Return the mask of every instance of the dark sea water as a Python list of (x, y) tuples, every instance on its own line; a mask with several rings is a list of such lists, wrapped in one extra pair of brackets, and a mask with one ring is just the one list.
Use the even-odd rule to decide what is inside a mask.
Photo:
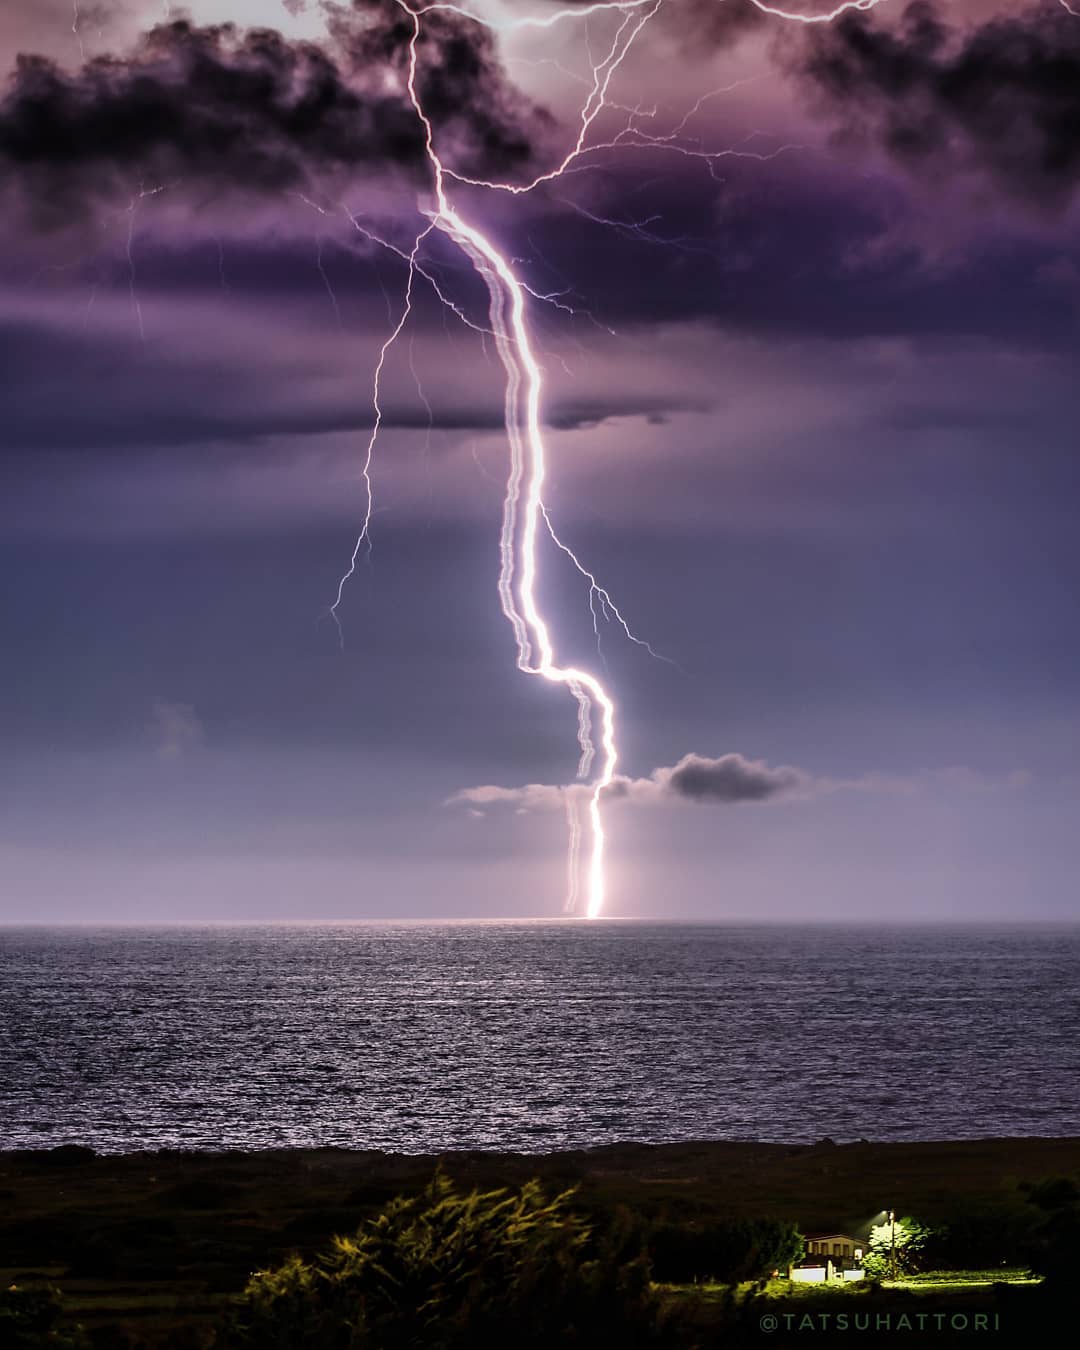
[(1080, 928), (874, 928), (578, 923), (62, 929), (0, 928), (0, 1148), (89, 1144), (101, 1150), (347, 1146), (409, 1152), (477, 1148), (541, 1151), (626, 1140), (747, 1139), (794, 1141), (1080, 1134)]

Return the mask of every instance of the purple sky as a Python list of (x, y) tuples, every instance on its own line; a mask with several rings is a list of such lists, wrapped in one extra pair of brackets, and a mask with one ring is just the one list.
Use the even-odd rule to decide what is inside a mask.
[[(612, 914), (777, 919), (1071, 919), (1078, 843), (1077, 342), (1080, 331), (1080, 22), (1058, 4), (894, 3), (814, 29), (763, 16), (744, 0), (665, 0), (614, 79), (592, 139), (623, 144), (588, 154), (564, 177), (521, 197), (457, 187), (459, 205), (497, 239), (535, 293), (533, 325), (544, 367), (553, 518), (664, 663), (603, 626), (601, 666), (620, 707), (621, 771), (637, 784), (608, 806)], [(563, 897), (565, 820), (543, 789), (573, 781), (574, 704), (519, 672), (494, 585), (506, 455), (502, 372), (490, 345), (437, 302), (427, 284), (385, 370), (371, 561), (358, 569), (342, 604), (345, 653), (326, 614), (363, 513), (360, 465), (371, 421), (371, 373), (406, 281), (403, 263), (356, 232), (344, 211), (397, 244), (411, 244), (428, 185), (401, 89), (403, 51), (391, 0), (336, 8), (202, 0), (160, 28), (170, 5), (9, 1), (0, 14), (0, 197), (0, 407), (2, 411), (0, 921), (558, 915)], [(525, 182), (572, 145), (589, 72), (623, 15), (499, 33), (446, 17), (426, 52), (446, 157), (467, 173)], [(562, 655), (597, 665), (586, 586), (548, 549), (542, 590)], [(433, 240), (425, 264), (470, 320), (485, 323), (483, 288), (446, 241)], [(736, 786), (702, 800), (664, 785), (682, 759), (735, 756)], [(493, 20), (554, 10), (522, 2), (475, 7)], [(244, 32), (252, 20), (281, 28), (278, 41)]]

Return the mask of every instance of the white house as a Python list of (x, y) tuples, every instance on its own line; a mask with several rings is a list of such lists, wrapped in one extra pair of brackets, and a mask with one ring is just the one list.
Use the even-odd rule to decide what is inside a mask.
[(840, 1283), (863, 1278), (862, 1261), (865, 1245), (862, 1240), (843, 1233), (814, 1233), (805, 1235), (804, 1256), (788, 1269), (790, 1279), (801, 1282)]

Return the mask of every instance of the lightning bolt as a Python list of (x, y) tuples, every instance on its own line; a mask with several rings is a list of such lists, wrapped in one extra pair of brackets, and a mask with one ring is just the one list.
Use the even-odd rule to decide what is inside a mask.
[[(408, 273), (401, 310), (380, 350), (373, 377), (373, 424), (363, 457), (364, 513), (349, 564), (340, 579), (331, 612), (344, 643), (338, 610), (363, 548), (371, 548), (370, 529), (373, 508), (372, 461), (383, 418), (379, 391), (388, 355), (410, 319), (416, 276), (423, 276), (455, 314), (484, 337), (491, 334), (506, 375), (505, 424), (511, 457), (499, 544), (498, 592), (502, 611), (513, 629), (519, 670), (566, 688), (577, 703), (578, 777), (587, 779), (598, 756), (599, 768), (590, 785), (564, 789), (569, 834), (567, 912), (577, 911), (582, 799), (587, 797), (589, 852), (585, 889), (585, 915), (592, 920), (601, 914), (606, 896), (603, 796), (614, 780), (618, 761), (615, 701), (592, 671), (558, 662), (550, 628), (537, 600), (538, 538), (544, 531), (588, 583), (594, 630), (599, 641), (598, 612), (615, 618), (629, 639), (657, 655), (648, 644), (635, 636), (609, 594), (556, 533), (543, 498), (548, 462), (541, 421), (544, 378), (529, 331), (529, 299), (560, 305), (556, 295), (539, 295), (515, 272), (513, 263), (479, 227), (464, 217), (449, 196), (448, 182), (521, 196), (581, 168), (576, 162), (598, 150), (630, 148), (669, 150), (714, 164), (723, 155), (762, 159), (774, 157), (736, 149), (712, 152), (679, 144), (678, 137), (712, 92), (698, 101), (670, 135), (650, 135), (636, 121), (656, 114), (612, 102), (609, 88), (641, 33), (666, 0), (608, 0), (538, 16), (525, 16), (497, 22), (445, 0), (414, 9), (404, 0), (395, 0), (413, 29), (408, 48), (407, 94), (423, 132), (434, 200), (420, 209), (429, 222), (407, 251), (387, 242), (346, 213), (355, 228), (370, 241), (391, 249), (407, 263)], [(443, 164), (435, 144), (435, 131), (417, 88), (422, 17), (437, 11), (449, 12), (490, 29), (543, 28), (605, 12), (617, 18), (605, 55), (590, 58), (591, 72), (574, 142), (559, 164), (523, 185), (468, 177)], [(457, 245), (485, 284), (489, 300), (489, 330), (474, 324), (446, 296), (419, 258), (424, 240), (436, 228)], [(763, 14), (798, 24), (830, 23), (848, 11), (868, 11), (884, 0), (846, 0), (821, 14), (800, 14), (757, 0), (750, 1)], [(589, 141), (600, 114), (614, 108), (630, 113), (624, 131), (604, 141)]]
[(655, 659), (674, 665), (670, 659), (655, 650), (648, 641), (640, 638), (632, 631), (623, 615), (614, 602), (610, 594), (597, 580), (596, 576), (583, 565), (575, 554), (556, 533), (547, 508), (541, 503), (540, 509), (549, 535), (558, 549), (569, 558), (573, 566), (589, 584), (589, 602), (593, 620), (594, 634), (599, 645), (600, 634), (596, 607), (597, 602), (605, 619), (609, 619), (612, 615), (630, 641), (644, 649)]
[(564, 913), (574, 914), (577, 908), (579, 884), (579, 854), (581, 830), (578, 796), (574, 792), (563, 791), (567, 817), (568, 835), (567, 892), (564, 904)]
[(382, 344), (373, 377), (372, 405), (374, 412), (373, 426), (367, 443), (362, 466), (362, 477), (365, 495), (365, 508), (361, 528), (356, 540), (347, 570), (340, 578), (335, 599), (329, 611), (337, 627), (339, 643), (344, 651), (344, 633), (338, 612), (342, 599), (345, 586), (354, 574), (361, 550), (366, 546), (370, 555), (370, 527), (374, 506), (373, 486), (371, 472), (374, 451), (383, 419), (383, 411), (380, 400), (381, 381), (388, 353), (404, 329), (412, 311), (414, 283), (417, 272), (417, 258), (421, 245), (438, 222), (433, 221), (417, 235), (408, 257), (409, 268), (403, 304), (399, 317), (391, 332)]
[(81, 16), (79, 6), (79, 0), (73, 0), (72, 7), (72, 15), (73, 19), (71, 31), (78, 45), (81, 58), (85, 64), (86, 56), (86, 48), (80, 31), (81, 21)]
[(141, 341), (145, 343), (146, 335), (143, 310), (138, 291), (136, 262), (134, 249), (135, 239), (136, 214), (142, 202), (167, 190), (164, 184), (148, 190), (141, 185), (137, 193), (132, 199), (125, 213), (128, 218), (128, 223), (125, 244), (125, 254), (128, 268), (129, 286), (129, 294)]

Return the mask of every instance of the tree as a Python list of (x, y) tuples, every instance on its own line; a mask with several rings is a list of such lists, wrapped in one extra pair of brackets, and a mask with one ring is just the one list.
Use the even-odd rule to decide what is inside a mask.
[(868, 1278), (882, 1280), (916, 1272), (921, 1266), (921, 1254), (930, 1236), (929, 1229), (909, 1217), (900, 1219), (888, 1218), (884, 1224), (872, 1226), (866, 1253), (863, 1259), (863, 1268)]
[(462, 1193), (441, 1173), (421, 1195), (394, 1199), (380, 1216), (363, 1224), (355, 1234), (335, 1238), (329, 1251), (312, 1263), (293, 1255), (280, 1268), (254, 1275), (218, 1344), (247, 1350), (455, 1350), (499, 1345), (531, 1350), (554, 1345), (646, 1345), (658, 1334), (658, 1307), (644, 1257), (627, 1260), (614, 1241), (594, 1237), (585, 1220), (568, 1209), (570, 1191), (549, 1200), (535, 1180), (515, 1192)]
[(663, 1222), (656, 1225), (648, 1241), (656, 1279), (673, 1282), (709, 1280), (725, 1284), (766, 1278), (774, 1269), (783, 1269), (797, 1258), (803, 1249), (803, 1240), (793, 1222), (773, 1218), (735, 1219), (683, 1224)]

